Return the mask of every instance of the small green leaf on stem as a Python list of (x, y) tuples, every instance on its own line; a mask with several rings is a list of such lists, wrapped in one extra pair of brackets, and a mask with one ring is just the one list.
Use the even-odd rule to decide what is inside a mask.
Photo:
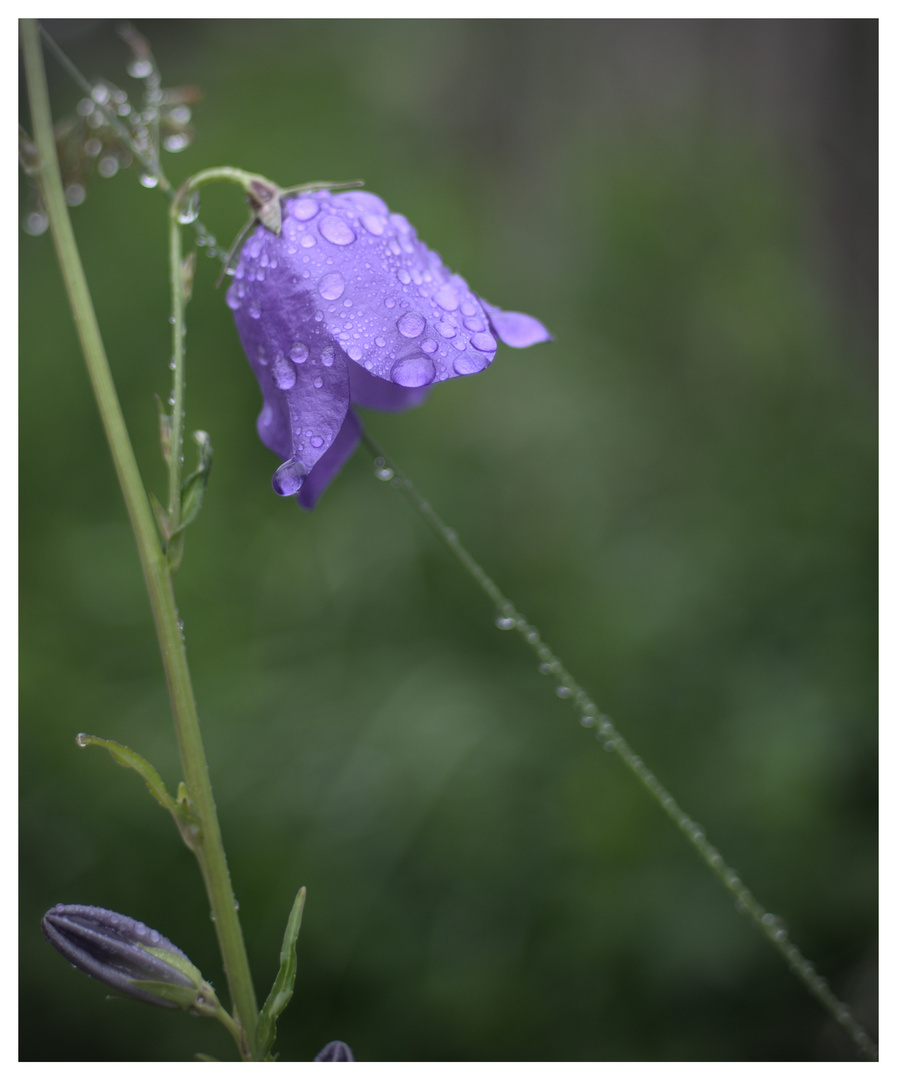
[(150, 792), (163, 808), (176, 815), (180, 812), (175, 801), (169, 793), (157, 770), (139, 754), (122, 744), (83, 733), (76, 737), (77, 746), (84, 748), (93, 745), (104, 747), (121, 766), (133, 769), (141, 776)]
[(172, 797), (157, 770), (137, 752), (117, 742), (82, 733), (76, 737), (76, 744), (82, 748), (92, 745), (104, 747), (121, 766), (133, 769), (141, 776), (150, 792), (159, 804), (171, 814), (188, 848), (194, 851), (199, 831), (199, 824), (185, 784), (180, 782), (177, 800)]
[(198, 448), (198, 464), (196, 469), (187, 477), (182, 486), (180, 531), (186, 528), (196, 517), (201, 507), (203, 497), (207, 486), (212, 463), (213, 450), (209, 434), (203, 431), (197, 431), (192, 434)]
[(307, 891), (304, 886), (298, 892), (292, 908), (284, 935), (280, 956), (280, 967), (269, 995), (259, 1015), (257, 1034), (260, 1060), (266, 1060), (276, 1037), (276, 1022), (292, 996), (297, 969), (296, 946)]
[(148, 495), (150, 503), (163, 544), (167, 544), (171, 534), (170, 522), (167, 513), (156, 496), (150, 491)]

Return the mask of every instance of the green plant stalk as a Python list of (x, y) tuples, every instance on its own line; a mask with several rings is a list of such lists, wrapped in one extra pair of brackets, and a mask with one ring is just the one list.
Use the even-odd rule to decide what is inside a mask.
[(240, 1052), (245, 1060), (255, 1057), (255, 1031), (258, 1013), (249, 967), (226, 862), (200, 731), (168, 565), (164, 556), (117, 397), (66, 206), (56, 154), (50, 106), (37, 23), (27, 18), (21, 22), (22, 45), (35, 139), (40, 159), (40, 177), (51, 229), (72, 312), (107, 439), (134, 533), (159, 640), (186, 782), (200, 829), (195, 848), (206, 887), (240, 1035)]

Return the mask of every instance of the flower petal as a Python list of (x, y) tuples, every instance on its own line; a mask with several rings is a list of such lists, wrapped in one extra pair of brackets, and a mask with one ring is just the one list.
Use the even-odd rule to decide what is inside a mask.
[(323, 492), (358, 445), (361, 437), (361, 424), (356, 414), (350, 409), (338, 434), (327, 451), (307, 475), (296, 499), (303, 508), (312, 510)]
[(519, 312), (504, 312), (485, 303), (490, 323), (498, 336), (504, 343), (512, 347), (521, 348), (546, 341), (551, 340), (551, 336), (544, 326), (534, 317)]

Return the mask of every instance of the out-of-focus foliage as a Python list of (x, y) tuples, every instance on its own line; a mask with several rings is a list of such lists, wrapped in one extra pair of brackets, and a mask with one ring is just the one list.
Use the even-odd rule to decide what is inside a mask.
[[(876, 24), (857, 22), (143, 21), (167, 85), (199, 84), (195, 144), (166, 163), (172, 179), (227, 163), (288, 183), (361, 177), (491, 303), (537, 315), (557, 340), (522, 352), (502, 348), (488, 373), (437, 387), (425, 408), (399, 416), (370, 415), (368, 425), (528, 617), (864, 1021), (875, 1026), (876, 887), (876, 535), (875, 322)], [(188, 314), (188, 428), (210, 431), (216, 459), (202, 513), (189, 532), (177, 587), (215, 790), (260, 999), (273, 981), (283, 928), (297, 887), (308, 886), (295, 996), (278, 1027), (282, 1058), (309, 1061), (328, 1039), (345, 1039), (360, 1060), (817, 1059), (851, 1057), (851, 1049), (622, 768), (585, 730), (426, 527), (359, 452), (310, 516), (270, 491), (276, 461), (255, 437), (259, 395), (210, 261), (200, 259)], [(185, 1059), (197, 1051), (229, 1058), (226, 1033), (193, 1018), (111, 1002), (41, 939), (40, 915), (57, 901), (101, 905), (140, 918), (180, 944), (222, 992), (224, 985), (198, 872), (169, 822), (133, 775), (73, 741), (82, 729), (133, 746), (175, 787), (179, 769), (148, 604), (48, 237), (20, 241), (21, 994), (23, 1059), (84, 1060)], [(164, 497), (154, 394), (169, 394), (165, 200), (124, 174), (95, 182), (73, 218), (123, 406), (148, 486)], [(50, 22), (49, 29), (85, 72), (128, 86), (126, 50), (107, 21)], [(234, 188), (203, 193), (203, 218), (225, 244), (244, 221)], [(79, 92), (50, 60), (54, 109), (73, 110)]]

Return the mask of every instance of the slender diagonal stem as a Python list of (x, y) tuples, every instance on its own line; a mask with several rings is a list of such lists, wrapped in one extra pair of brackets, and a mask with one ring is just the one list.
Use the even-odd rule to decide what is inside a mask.
[(708, 840), (703, 828), (686, 813), (580, 685), (576, 682), (538, 632), (505, 596), (430, 505), (365, 432), (361, 438), (375, 460), (375, 473), (381, 480), (389, 481), (401, 491), (438, 535), (495, 606), (497, 627), (504, 630), (516, 630), (538, 658), (541, 671), (555, 679), (557, 696), (570, 700), (584, 727), (593, 729), (607, 750), (613, 751), (668, 817), (706, 865), (735, 899), (737, 910), (748, 918), (782, 956), (796, 977), (847, 1034), (864, 1058), (878, 1060), (877, 1047), (846, 1005), (837, 998), (826, 981), (792, 941), (781, 919), (763, 907), (720, 853)]
[(134, 533), (159, 640), (186, 783), (200, 827), (195, 848), (208, 894), (240, 1035), (240, 1051), (245, 1060), (255, 1057), (255, 1029), (258, 1012), (245, 948), (227, 868), (168, 565), (162, 549), (116, 393), (65, 202), (57, 158), (37, 21), (22, 19), (21, 34), (36, 146), (40, 157), (40, 180), (59, 262), (97, 404)]

